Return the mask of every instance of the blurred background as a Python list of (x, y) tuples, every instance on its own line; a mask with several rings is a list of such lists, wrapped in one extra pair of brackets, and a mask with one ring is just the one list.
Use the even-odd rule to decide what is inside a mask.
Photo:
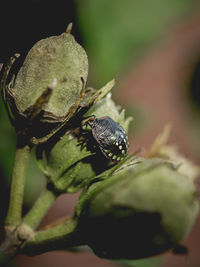
[[(72, 33), (76, 39), (85, 49), (89, 58), (90, 69), (87, 85), (98, 89), (114, 77), (118, 78), (117, 83), (113, 91), (113, 97), (117, 103), (127, 110), (127, 115), (132, 115), (134, 120), (131, 126), (129, 135), (132, 151), (142, 147), (147, 149), (169, 121), (172, 125), (172, 130), (169, 142), (177, 145), (182, 153), (193, 160), (196, 164), (200, 164), (200, 18), (200, 1), (196, 0), (106, 0), (58, 0), (54, 1), (48, 0), (2, 0), (0, 15), (1, 38), (0, 45), (0, 62), (5, 63), (11, 55), (17, 52), (22, 54), (14, 69), (20, 66), (30, 48), (39, 40), (54, 35), (58, 35), (65, 31), (68, 23), (73, 22), (73, 28)], [(189, 249), (189, 254), (185, 256), (174, 255), (170, 252), (158, 257), (137, 261), (124, 261), (114, 262), (101, 259), (89, 252), (83, 252), (79, 254), (68, 252), (52, 252), (34, 257), (19, 256), (9, 265), (19, 267), (45, 266), (54, 267), (70, 266), (79, 267), (110, 267), (121, 266), (150, 267), (190, 267), (200, 267), (200, 218), (195, 226), (190, 234), (183, 243)], [(8, 199), (8, 191), (12, 167), (16, 138), (13, 130), (9, 123), (1, 101), (0, 108), (0, 201), (3, 205), (0, 211), (0, 223), (2, 224), (7, 207)], [(24, 213), (32, 205), (45, 184), (45, 180), (38, 168), (33, 154), (28, 169), (25, 196)], [(44, 220), (41, 226), (67, 214), (72, 214), (78, 194), (73, 195), (64, 195), (59, 197)]]

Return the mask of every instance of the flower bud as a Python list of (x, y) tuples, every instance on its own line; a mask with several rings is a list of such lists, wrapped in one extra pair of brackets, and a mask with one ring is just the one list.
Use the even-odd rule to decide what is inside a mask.
[[(53, 188), (60, 192), (75, 192), (87, 184), (92, 178), (106, 170), (109, 167), (110, 163), (101, 152), (97, 146), (91, 133), (91, 129), (84, 130), (81, 125), (81, 121), (79, 121), (78, 128), (73, 128), (63, 136), (60, 140), (55, 143), (53, 142), (53, 147), (45, 146), (43, 150), (38, 153), (38, 159), (42, 154), (42, 161), (40, 161), (42, 169), (48, 178), (50, 183), (53, 184)], [(97, 102), (89, 111), (85, 116), (94, 115), (100, 117), (107, 114), (116, 121), (120, 123), (127, 129), (130, 119), (124, 119), (124, 111), (119, 112), (114, 102), (111, 98), (111, 94), (109, 94)], [(107, 91), (107, 86), (103, 88)]]
[(80, 199), (76, 210), (79, 217), (79, 229), (82, 234), (86, 244), (90, 246), (98, 256), (105, 258), (118, 259), (137, 259), (152, 256), (168, 250), (183, 240), (187, 235), (193, 226), (198, 213), (198, 203), (194, 184), (189, 178), (177, 172), (170, 163), (156, 159), (141, 159), (130, 164), (130, 162), (114, 172), (111, 177), (99, 176), (98, 181), (91, 182), (91, 186), (84, 192)]

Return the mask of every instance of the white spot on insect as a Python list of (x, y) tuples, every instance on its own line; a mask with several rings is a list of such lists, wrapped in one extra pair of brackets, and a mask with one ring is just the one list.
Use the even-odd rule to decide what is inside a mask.
[(112, 157), (112, 153), (109, 153), (108, 156), (111, 157)]
[(125, 150), (122, 150), (122, 154), (125, 154)]
[(117, 161), (120, 161), (121, 157), (119, 157), (118, 156)]
[(118, 157), (115, 155), (111, 158), (114, 160)]
[(122, 150), (122, 146), (120, 144), (119, 149)]
[(117, 147), (119, 145), (117, 141), (116, 144)]

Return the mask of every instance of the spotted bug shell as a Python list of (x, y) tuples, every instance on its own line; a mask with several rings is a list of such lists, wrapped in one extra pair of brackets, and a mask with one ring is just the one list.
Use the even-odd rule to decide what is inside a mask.
[(95, 118), (93, 121), (91, 125), (92, 131), (93, 136), (97, 142), (101, 151), (104, 155), (105, 157), (114, 161), (119, 161), (123, 159), (126, 155), (129, 147), (128, 138), (123, 128), (117, 123), (110, 118), (111, 117), (105, 116), (107, 117)]

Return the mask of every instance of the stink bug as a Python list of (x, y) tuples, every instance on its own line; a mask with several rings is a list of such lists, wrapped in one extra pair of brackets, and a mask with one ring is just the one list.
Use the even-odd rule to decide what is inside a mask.
[(98, 144), (101, 151), (105, 157), (112, 160), (113, 161), (119, 161), (123, 159), (126, 155), (128, 150), (129, 145), (127, 136), (123, 128), (117, 123), (107, 116), (99, 118), (97, 118), (93, 114), (93, 116), (86, 120), (86, 124), (90, 124), (89, 125), (92, 129), (92, 134), (94, 138)]

